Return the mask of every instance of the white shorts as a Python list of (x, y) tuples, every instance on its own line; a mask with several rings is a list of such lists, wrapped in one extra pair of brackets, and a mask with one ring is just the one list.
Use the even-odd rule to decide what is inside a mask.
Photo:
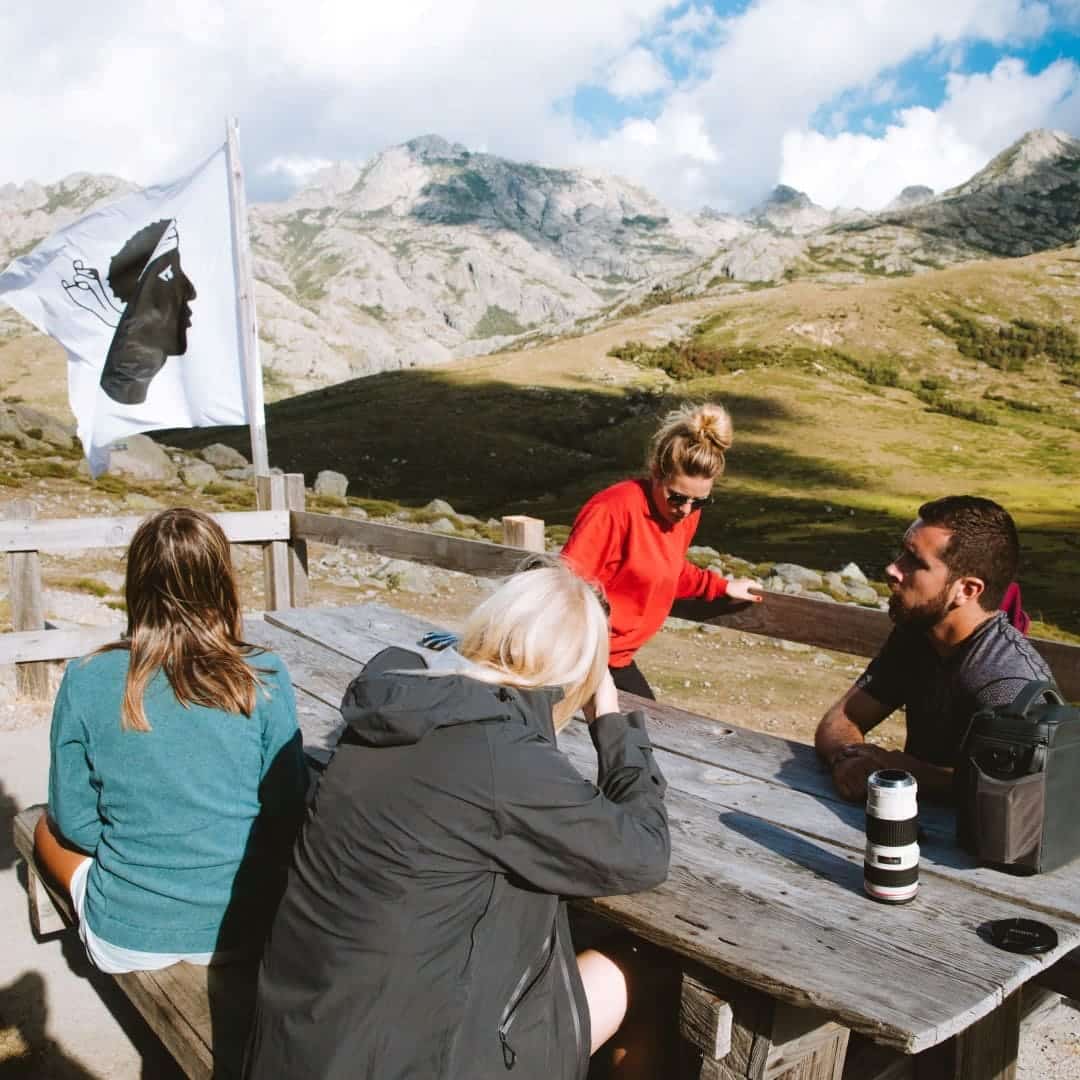
[(87, 877), (93, 860), (87, 857), (78, 867), (72, 876), (70, 890), (74, 908), (78, 918), (78, 930), (91, 963), (101, 971), (111, 974), (116, 974), (142, 970), (156, 970), (183, 961), (203, 966), (209, 965), (215, 957), (214, 953), (179, 954), (175, 953), (147, 952), (119, 947), (100, 938), (89, 927), (84, 917), (84, 909)]

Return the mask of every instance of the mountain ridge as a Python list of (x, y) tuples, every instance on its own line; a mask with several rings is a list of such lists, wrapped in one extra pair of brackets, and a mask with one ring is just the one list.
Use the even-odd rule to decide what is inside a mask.
[[(338, 162), (320, 171), (286, 201), (250, 205), (250, 226), (264, 362), (273, 397), (387, 369), (436, 364), (586, 329), (622, 312), (672, 299), (809, 277), (840, 282), (921, 272), (988, 255), (1016, 256), (1080, 240), (1080, 142), (1065, 133), (1034, 130), (1000, 153), (965, 183), (935, 196), (928, 188), (907, 189), (879, 213), (818, 207), (806, 194), (783, 184), (741, 218), (704, 209), (695, 216), (672, 210), (638, 185), (597, 171), (555, 168), (471, 151), (438, 135), (421, 135), (358, 164)], [(14, 258), (92, 206), (133, 189), (119, 178), (77, 173), (51, 185), (0, 186), (0, 257)], [(27, 334), (26, 324), (4, 309), (0, 329), (8, 339)]]

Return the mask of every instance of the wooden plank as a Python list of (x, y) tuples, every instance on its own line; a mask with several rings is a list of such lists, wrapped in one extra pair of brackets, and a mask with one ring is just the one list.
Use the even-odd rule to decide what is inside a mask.
[(64, 660), (82, 656), (112, 641), (118, 640), (125, 632), (122, 625), (107, 627), (92, 627), (76, 630), (48, 630), (13, 632), (0, 635), (0, 664), (24, 663), (30, 661)]
[(507, 515), (502, 517), (503, 537), (504, 545), (533, 552), (545, 552), (544, 520), (524, 515)]
[[(309, 596), (308, 575), (308, 555), (306, 542), (301, 539), (290, 539), (289, 544), (289, 574), (292, 606), (298, 607), (307, 606)], [(285, 475), (287, 510), (300, 512), (304, 511), (306, 497), (303, 474), (291, 473)]]
[[(672, 614), (680, 618), (867, 657), (876, 655), (892, 628), (891, 620), (885, 612), (844, 604), (824, 602), (805, 597), (761, 590), (766, 599), (762, 603), (739, 605), (733, 611), (729, 601), (681, 600), (672, 607)], [(1080, 700), (1080, 646), (1032, 637), (1030, 642), (1048, 663), (1067, 700)]]
[[(38, 520), (34, 522), (0, 522), (0, 552), (38, 551), (49, 553), (100, 548), (126, 547), (146, 515), (120, 517), (93, 517)], [(259, 543), (273, 540), (286, 541), (290, 538), (289, 511), (281, 510), (225, 512), (210, 515), (216, 520), (232, 543)]]
[(732, 1010), (730, 1004), (718, 996), (689, 974), (684, 973), (682, 977), (679, 1022), (681, 1037), (700, 1050), (707, 1059), (720, 1059), (727, 1055), (731, 1048), (732, 1024)]
[[(148, 1024), (172, 1055), (189, 1080), (210, 1080), (215, 1076), (213, 1056), (209, 1045), (192, 1025), (169, 993), (171, 987), (170, 968), (155, 972), (131, 972), (113, 976)], [(188, 1000), (190, 995), (182, 994), (182, 1000)]]
[(760, 590), (765, 598), (761, 604), (732, 605), (730, 601), (680, 600), (672, 607), (672, 614), (677, 617), (770, 637), (802, 642), (824, 648), (869, 657), (875, 655), (889, 634), (892, 625), (887, 613), (871, 609), (810, 599), (805, 597)]
[[(13, 631), (38, 631), (45, 628), (40, 557), (37, 551), (12, 552), (8, 557), (9, 593)], [(49, 693), (48, 667), (43, 661), (20, 665), (16, 671), (16, 689), (18, 695), (34, 700), (47, 700)], [(36, 510), (31, 500), (15, 499), (5, 509), (5, 517), (17, 526), (31, 526)]]
[(386, 556), (435, 565), (448, 569), (483, 577), (500, 577), (513, 573), (523, 560), (533, 553), (522, 549), (368, 521), (361, 521), (324, 514), (292, 512), (292, 530), (295, 537), (307, 540), (373, 551)]
[(392, 645), (408, 648), (430, 658), (438, 655), (420, 647), (418, 641), (423, 634), (435, 627), (426, 620), (381, 604), (367, 604), (334, 608), (313, 608), (266, 612), (266, 621), (347, 657), (359, 665), (365, 663), (382, 648)]

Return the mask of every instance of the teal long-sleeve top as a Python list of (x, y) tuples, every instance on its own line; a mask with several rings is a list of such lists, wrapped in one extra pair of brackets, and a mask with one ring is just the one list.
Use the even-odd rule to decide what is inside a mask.
[(122, 648), (70, 662), (55, 700), (51, 731), (49, 812), (64, 838), (95, 858), (88, 876), (84, 915), (90, 928), (104, 940), (120, 947), (150, 952), (200, 953), (241, 947), (259, 940), (272, 916), (303, 809), (307, 777), (292, 685), (284, 664), (274, 653), (253, 651), (247, 659), (261, 682), (251, 717), (178, 702), (165, 675), (159, 670), (147, 686), (143, 704), (152, 730), (144, 732), (123, 729), (119, 720), (130, 655)]

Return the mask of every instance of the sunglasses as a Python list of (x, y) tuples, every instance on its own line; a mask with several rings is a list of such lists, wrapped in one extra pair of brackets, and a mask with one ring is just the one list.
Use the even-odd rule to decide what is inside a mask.
[(665, 488), (665, 494), (668, 504), (673, 508), (677, 508), (689, 502), (691, 512), (699, 510), (712, 502), (712, 497), (708, 496), (701, 498), (695, 498), (689, 495), (677, 492), (670, 491)]

